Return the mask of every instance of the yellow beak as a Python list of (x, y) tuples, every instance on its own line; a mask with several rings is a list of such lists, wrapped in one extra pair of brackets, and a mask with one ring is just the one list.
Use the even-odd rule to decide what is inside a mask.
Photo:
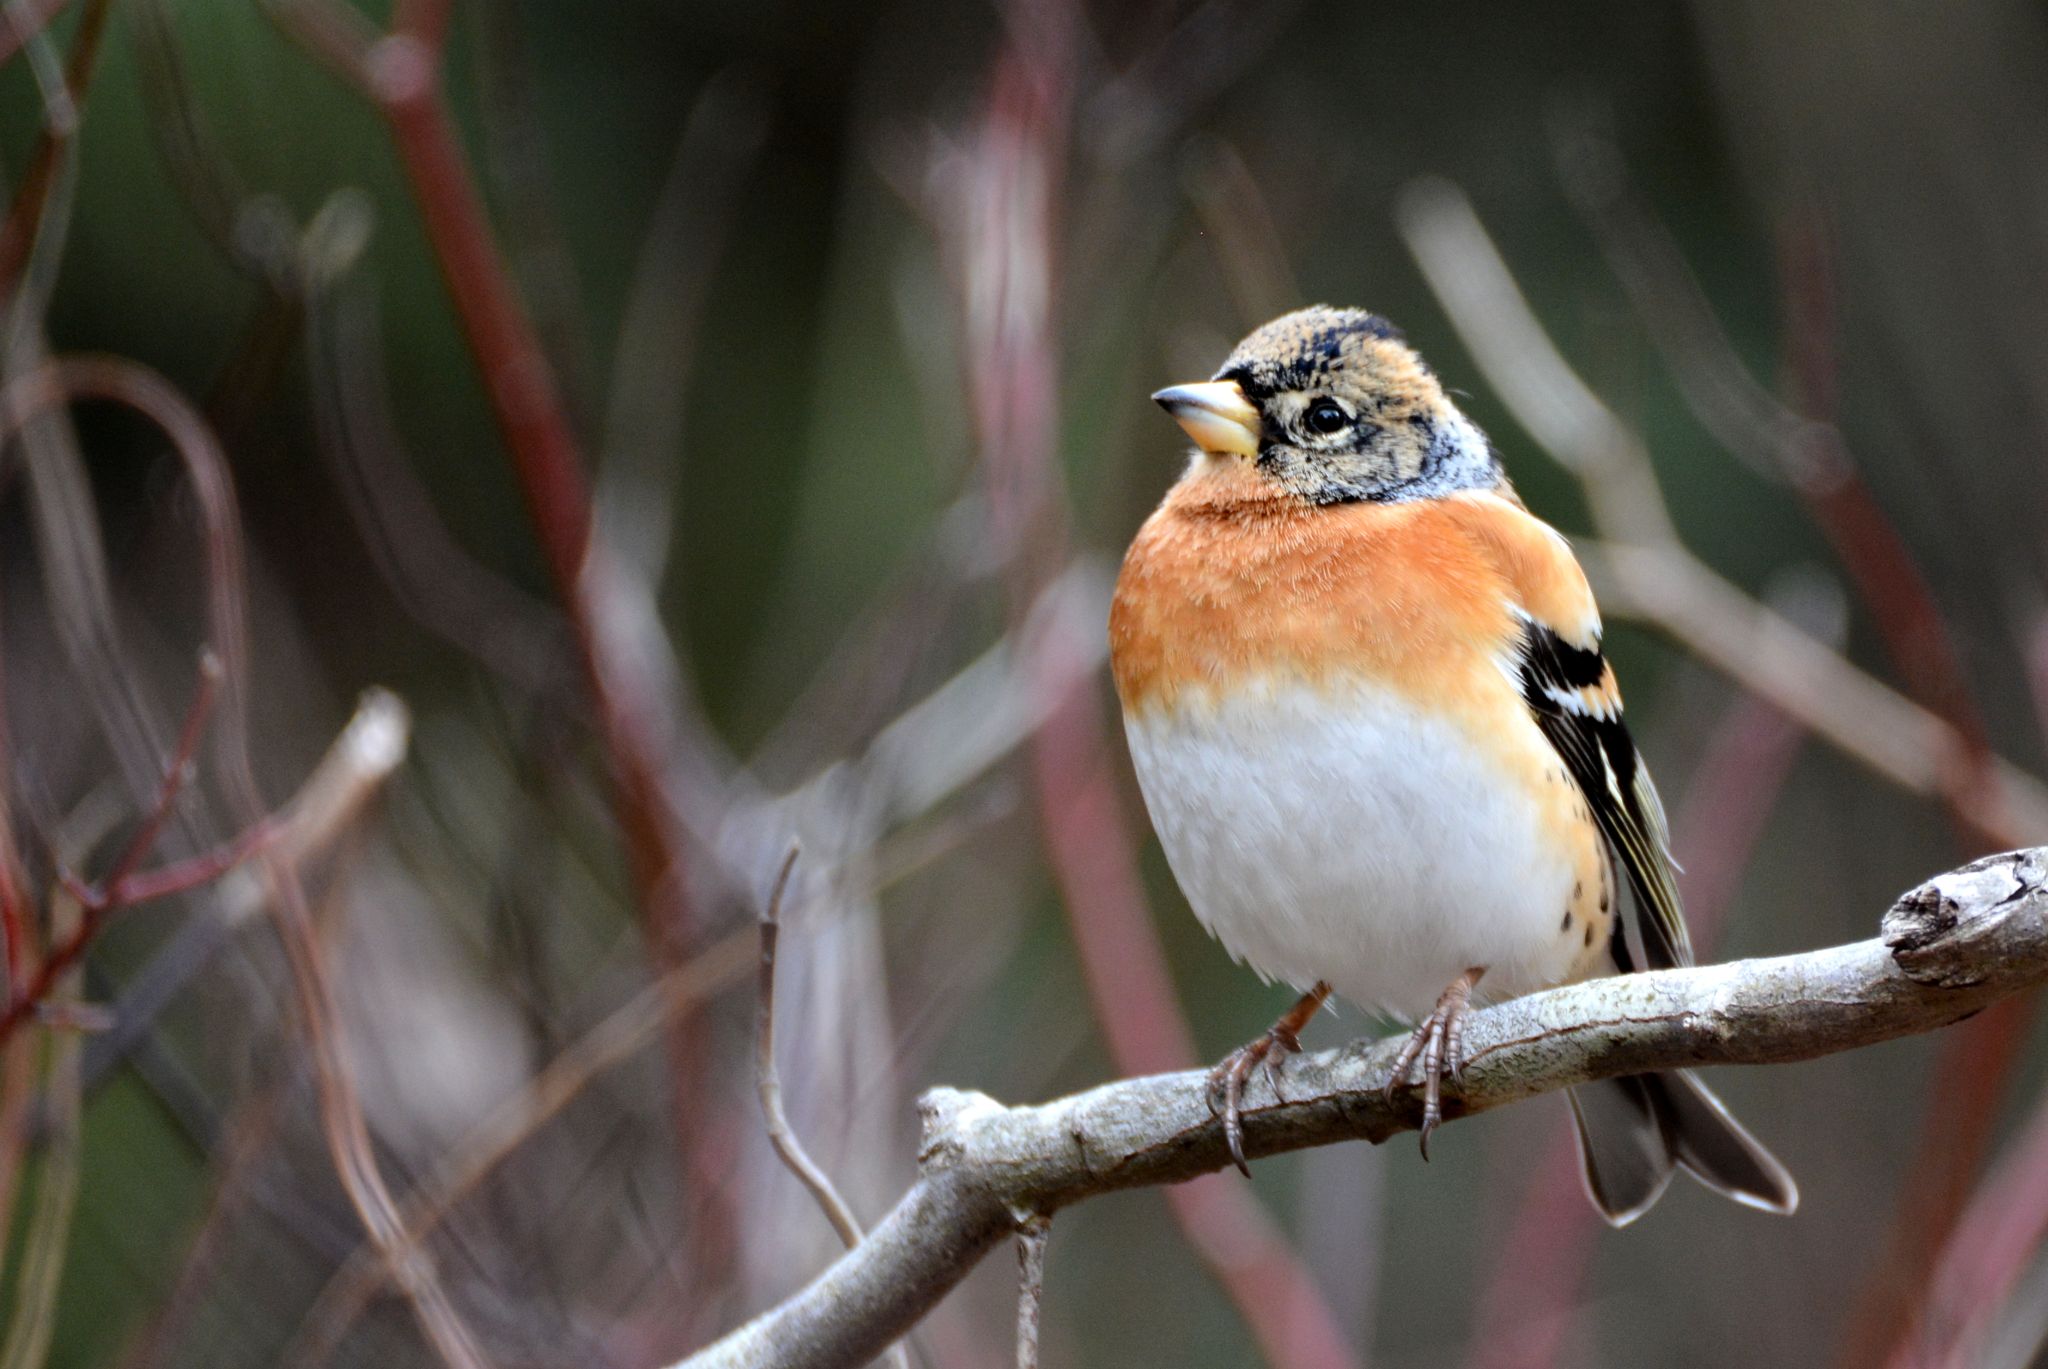
[(1235, 381), (1216, 381), (1171, 387), (1152, 394), (1152, 399), (1168, 412), (1202, 450), (1212, 454), (1235, 454), (1257, 458), (1261, 426), (1259, 414)]

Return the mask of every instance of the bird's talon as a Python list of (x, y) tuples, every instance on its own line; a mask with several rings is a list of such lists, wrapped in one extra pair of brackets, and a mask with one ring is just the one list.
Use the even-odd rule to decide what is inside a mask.
[(1443, 992), (1432, 1012), (1419, 1024), (1397, 1057), (1383, 1096), (1391, 1102), (1397, 1087), (1409, 1081), (1411, 1067), (1420, 1059), (1424, 1093), (1419, 1142), (1423, 1158), (1427, 1161), (1429, 1136), (1443, 1122), (1442, 1085), (1446, 1077), (1462, 1089), (1464, 1058), (1463, 1040), (1464, 1020), (1472, 991), (1484, 969), (1470, 969)]
[(1248, 1077), (1270, 1050), (1270, 1041), (1264, 1036), (1225, 1057), (1209, 1074), (1207, 1092), (1211, 1113), (1220, 1116), (1230, 1157), (1238, 1169), (1249, 1177), (1249, 1170), (1243, 1147), (1242, 1112), (1243, 1086)]
[(1254, 1071), (1263, 1065), (1276, 1099), (1280, 1098), (1281, 1063), (1286, 1055), (1300, 1051), (1299, 1029), (1321, 1006), (1329, 994), (1328, 985), (1318, 984), (1267, 1032), (1224, 1058), (1210, 1073), (1206, 1088), (1212, 1114), (1220, 1115), (1229, 1156), (1239, 1171), (1251, 1177), (1243, 1143), (1242, 1104), (1244, 1088)]
[(1250, 1173), (1244, 1151), (1241, 1115), (1241, 1080), (1233, 1058), (1231, 1071), (1225, 1082), (1225, 1103), (1222, 1116), (1227, 1148), (1234, 1165), (1249, 1179)]

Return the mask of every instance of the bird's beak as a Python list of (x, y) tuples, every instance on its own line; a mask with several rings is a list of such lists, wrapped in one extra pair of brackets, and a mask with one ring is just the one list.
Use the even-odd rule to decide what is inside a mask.
[(1235, 381), (1216, 381), (1175, 386), (1155, 393), (1150, 397), (1168, 412), (1202, 450), (1216, 455), (1229, 454), (1258, 457), (1261, 425), (1259, 414)]

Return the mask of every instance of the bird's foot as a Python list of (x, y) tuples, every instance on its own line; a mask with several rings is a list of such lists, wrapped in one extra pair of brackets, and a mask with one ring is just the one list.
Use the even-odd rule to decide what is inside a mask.
[(1263, 1064), (1276, 1097), (1279, 1093), (1281, 1063), (1286, 1055), (1300, 1052), (1299, 1032), (1327, 1000), (1331, 990), (1328, 984), (1319, 982), (1264, 1034), (1229, 1054), (1211, 1070), (1208, 1080), (1210, 1108), (1222, 1118), (1228, 1151), (1237, 1168), (1249, 1178), (1250, 1173), (1243, 1147), (1242, 1104), (1244, 1089), (1254, 1070)]
[(1486, 967), (1474, 967), (1467, 970), (1440, 994), (1433, 1011), (1419, 1024), (1396, 1058), (1384, 1091), (1390, 1100), (1396, 1090), (1410, 1082), (1410, 1072), (1419, 1058), (1421, 1062), (1424, 1102), (1420, 1132), (1420, 1149), (1425, 1162), (1428, 1158), (1428, 1140), (1442, 1119), (1441, 1084), (1446, 1075), (1462, 1085), (1464, 1056), (1463, 1047), (1464, 1019), (1470, 1007), (1471, 996)]

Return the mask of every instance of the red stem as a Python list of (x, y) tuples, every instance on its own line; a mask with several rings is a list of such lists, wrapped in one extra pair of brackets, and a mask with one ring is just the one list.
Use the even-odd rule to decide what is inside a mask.
[[(496, 247), (487, 215), (459, 142), (440, 80), (449, 9), (445, 0), (402, 0), (395, 15), (397, 29), (351, 60), (345, 24), (329, 23), (322, 33), (341, 37), (343, 67), (364, 82), (383, 113), (508, 452), (539, 544), (573, 631), (615, 784), (615, 804), (655, 972), (666, 973), (688, 961), (695, 932), (687, 899), (687, 843), (663, 782), (666, 748), (659, 739), (660, 702), (630, 656), (606, 641), (601, 626), (605, 568), (593, 546), (591, 502), (583, 458), (550, 366)], [(694, 1272), (708, 1284), (731, 1248), (735, 1196), (725, 1178), (731, 1159), (730, 1119), (703, 1106), (710, 1055), (699, 1040), (701, 1019), (678, 1014), (666, 1029), (671, 1113), (689, 1191), (702, 1203), (687, 1221)], [(704, 1328), (684, 1325), (680, 1333), (693, 1338)], [(336, 7), (313, 3), (312, 14)]]
[(100, 883), (105, 887), (116, 890), (153, 850), (189, 776), (208, 720), (217, 699), (223, 671), (218, 659), (210, 650), (201, 652), (194, 691), (155, 801), (125, 849)]
[[(102, 45), (111, 0), (89, 0), (65, 65), (64, 79), (73, 109), (66, 124), (44, 123), (15, 199), (4, 221), (0, 223), (0, 300), (14, 292), (41, 228), (65, 146), (77, 136), (78, 123)], [(0, 49), (12, 38), (18, 46), (28, 40), (10, 25), (0, 37)], [(13, 54), (10, 50), (0, 53), (0, 63)], [(54, 109), (45, 116), (54, 120)]]
[[(2033, 1000), (2011, 998), (1957, 1027), (1942, 1038), (1914, 1161), (1885, 1248), (1847, 1321), (1848, 1334), (1838, 1364), (1856, 1369), (1881, 1362), (1908, 1335), (1928, 1290), (1934, 1261), (1955, 1225), (1988, 1149), (2010, 1071), (2020, 1056), (2035, 1014)], [(1943, 781), (1960, 847), (1969, 852), (2001, 846), (1991, 744), (1935, 593), (1904, 540), (1845, 452), (1837, 450), (1806, 466), (1822, 475), (1798, 486), (1878, 628), (1891, 664), (1916, 698), (1950, 724), (1964, 741), (1963, 755)], [(1781, 258), (1790, 337), (1789, 366), (1797, 408), (1822, 422), (1815, 439), (1834, 442), (1834, 333), (1832, 279), (1824, 237), (1809, 219), (1786, 233)]]
[(88, 951), (112, 915), (143, 903), (205, 886), (251, 858), (274, 838), (281, 827), (275, 818), (263, 819), (230, 841), (207, 852), (148, 871), (127, 874), (104, 885), (82, 886), (73, 878), (62, 878), (68, 893), (79, 901), (83, 913), (75, 930), (42, 963), (25, 991), (10, 997), (4, 1010), (0, 1010), (0, 1046), (4, 1046), (8, 1039), (54, 989), (59, 978)]
[(687, 929), (683, 890), (685, 858), (682, 841), (667, 818), (658, 758), (643, 711), (628, 707), (626, 673), (611, 662), (590, 613), (591, 511), (583, 459), (537, 336), (514, 294), (444, 104), (428, 46), (407, 36), (382, 40), (371, 55), (373, 82), (390, 121), (395, 144), (509, 453), (545, 560), (575, 631), (621, 791), (621, 818), (650, 925), (665, 968), (681, 961)]
[(2013, 1292), (2048, 1233), (2048, 1095), (2036, 1105), (2027, 1126), (1973, 1198), (1942, 1253), (1931, 1282), (1927, 1304), (1913, 1335), (1895, 1347), (1891, 1369), (1912, 1369), (1925, 1364), (1963, 1365), (1982, 1361), (1985, 1340), (1997, 1311)]
[[(22, 988), (26, 970), (27, 942), (25, 919), (26, 908), (8, 852), (0, 852), (0, 945), (6, 957), (6, 972), (1, 986), (10, 1002)], [(4, 760), (5, 750), (0, 748), (0, 760)]]

